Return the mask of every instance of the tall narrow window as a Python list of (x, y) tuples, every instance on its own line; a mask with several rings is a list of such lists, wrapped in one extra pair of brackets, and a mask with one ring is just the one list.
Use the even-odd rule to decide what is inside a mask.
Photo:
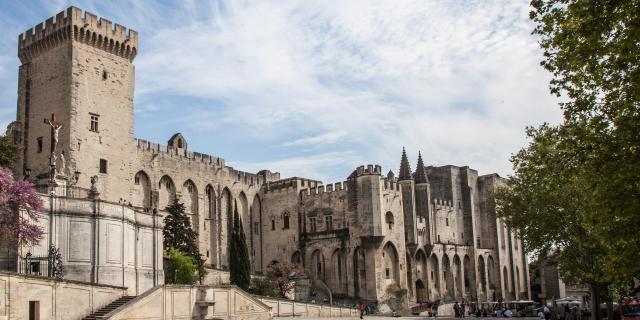
[(103, 70), (102, 76), (102, 80), (104, 81), (108, 79), (108, 72), (105, 70)]
[(328, 231), (332, 230), (332, 216), (330, 215), (326, 216), (325, 217), (325, 230)]
[(316, 232), (316, 219), (315, 217), (311, 217), (309, 220), (310, 228), (310, 232)]
[(259, 224), (258, 222), (254, 222), (253, 229), (254, 227), (254, 234), (257, 235), (259, 234)]
[(275, 230), (275, 218), (272, 218), (271, 221), (271, 230)]
[(283, 228), (285, 229), (289, 229), (290, 227), (290, 218), (288, 213), (285, 213), (283, 217), (283, 224), (284, 224)]
[(42, 153), (43, 149), (43, 137), (38, 137), (37, 140), (37, 153)]
[(90, 120), (91, 118), (90, 125), (90, 131), (95, 132), (99, 132), (98, 127), (99, 119), (99, 115), (95, 114), (90, 114)]
[(102, 173), (106, 174), (107, 172), (107, 168), (108, 164), (107, 160), (103, 159), (100, 159), (100, 165), (99, 172)]
[(447, 217), (445, 221), (446, 221), (446, 226), (449, 226), (449, 221)]

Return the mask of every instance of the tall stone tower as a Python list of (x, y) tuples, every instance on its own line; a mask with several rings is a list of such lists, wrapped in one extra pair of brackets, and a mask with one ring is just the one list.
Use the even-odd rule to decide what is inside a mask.
[(24, 150), (17, 165), (31, 172), (31, 177), (48, 175), (51, 163), (53, 129), (49, 122), (53, 114), (60, 128), (57, 137), (56, 153), (54, 158), (59, 175), (72, 176), (76, 172), (80, 172), (77, 187), (89, 188), (91, 176), (98, 175), (98, 188), (102, 198), (110, 199), (128, 198), (130, 181), (132, 176), (129, 157), (134, 153), (133, 134), (134, 59), (138, 50), (137, 33), (103, 18), (99, 19), (94, 15), (73, 6), (20, 35), (18, 55), (20, 59), (17, 120), (13, 131), (18, 133)]

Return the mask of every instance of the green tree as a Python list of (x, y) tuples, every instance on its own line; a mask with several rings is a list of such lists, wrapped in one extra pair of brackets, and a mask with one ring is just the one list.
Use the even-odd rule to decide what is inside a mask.
[(231, 283), (236, 285), (244, 290), (249, 290), (251, 278), (250, 273), (250, 264), (244, 231), (237, 210), (237, 204), (234, 204), (233, 230), (231, 235), (230, 254), (229, 260), (230, 268), (230, 279)]
[(163, 244), (165, 249), (173, 248), (191, 257), (198, 271), (198, 277), (201, 282), (206, 273), (204, 266), (204, 260), (202, 256), (199, 252), (197, 234), (191, 227), (190, 220), (186, 214), (184, 204), (175, 199), (171, 205), (166, 208), (168, 214), (164, 220), (163, 236), (164, 240)]
[(13, 143), (13, 142), (10, 136), (0, 136), (0, 167), (13, 168), (14, 163), (20, 151), (20, 146)]
[(194, 284), (197, 280), (196, 272), (197, 268), (192, 257), (173, 248), (168, 248), (168, 254), (169, 258), (167, 262), (165, 276), (165, 283), (174, 284)]
[(279, 297), (276, 291), (276, 287), (274, 282), (272, 278), (266, 277), (253, 277), (251, 280), (251, 284), (249, 290), (250, 293), (261, 296), (275, 297)]
[(582, 282), (591, 285), (595, 306), (599, 297), (611, 298), (611, 290), (640, 275), (640, 265), (636, 262), (640, 253), (640, 131), (640, 22), (640, 1), (554, 0), (532, 0), (530, 17), (536, 24), (534, 32), (539, 37), (544, 53), (543, 66), (554, 75), (550, 83), (551, 92), (561, 98), (564, 121), (556, 126), (547, 125), (526, 129), (531, 143), (512, 157), (514, 176), (508, 181), (508, 186), (497, 191), (496, 200), (499, 213), (511, 227), (517, 229), (528, 250), (535, 253), (554, 252), (562, 276), (570, 282)]

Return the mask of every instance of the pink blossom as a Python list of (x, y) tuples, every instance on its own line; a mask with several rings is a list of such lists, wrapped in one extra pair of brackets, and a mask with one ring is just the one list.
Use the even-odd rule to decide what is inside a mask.
[(36, 244), (42, 239), (44, 232), (42, 228), (37, 224), (42, 215), (43, 207), (43, 203), (40, 197), (35, 191), (33, 184), (26, 181), (15, 181), (10, 171), (0, 167), (0, 239), (5, 240), (14, 241), (18, 246)]

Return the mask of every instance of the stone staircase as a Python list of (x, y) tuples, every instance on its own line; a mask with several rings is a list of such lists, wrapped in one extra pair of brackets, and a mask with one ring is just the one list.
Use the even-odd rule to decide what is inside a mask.
[(112, 311), (120, 307), (135, 298), (135, 296), (123, 296), (93, 313), (83, 318), (83, 320), (91, 320), (108, 319), (104, 316)]

